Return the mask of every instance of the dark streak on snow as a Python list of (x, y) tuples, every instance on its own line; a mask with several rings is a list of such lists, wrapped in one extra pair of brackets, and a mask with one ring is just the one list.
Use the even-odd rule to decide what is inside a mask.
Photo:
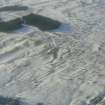
[(19, 29), (23, 28), (21, 27), (25, 25), (33, 26), (38, 28), (42, 31), (47, 31), (55, 29), (57, 29), (61, 24), (59, 21), (51, 19), (50, 18), (35, 14), (29, 14), (29, 15), (21, 17), (22, 18), (18, 18), (10, 21), (4, 22), (5, 21), (0, 22), (0, 31), (3, 32), (9, 32), (14, 31), (18, 29)]
[[(27, 25), (30, 26), (36, 27), (42, 31), (55, 32), (71, 32), (71, 28), (69, 24), (61, 23), (60, 21), (52, 19), (48, 17), (43, 16), (36, 14), (31, 13), (31, 14), (24, 16), (23, 17), (8, 21), (7, 22), (0, 20), (0, 32), (10, 32), (15, 31), (19, 29), (21, 29)], [(17, 11), (26, 10), (29, 8), (26, 6), (22, 6), (16, 5), (14, 6), (8, 6), (2, 7), (0, 8), (0, 12), (13, 11)]]
[(48, 30), (46, 31), (51, 30), (58, 28), (61, 24), (59, 21), (55, 20), (52, 19), (47, 17), (35, 14), (30, 14), (28, 15), (23, 17), (23, 19), (25, 22), (25, 24), (34, 26), (39, 28), (40, 30), (44, 31)]
[(26, 6), (14, 5), (12, 6), (5, 6), (0, 8), (0, 12), (13, 11), (23, 11), (28, 10), (28, 7)]
[(11, 98), (7, 97), (0, 96), (0, 105), (20, 105), (20, 103), (18, 99)]
[(41, 102), (34, 104), (35, 103), (31, 104), (33, 103), (29, 103), (25, 101), (24, 101), (20, 98), (14, 98), (8, 97), (0, 96), (0, 105), (47, 105)]
[(13, 20), (5, 22), (4, 21), (0, 22), (0, 31), (3, 32), (9, 32), (13, 31), (22, 27), (22, 22), (20, 18), (18, 18)]
[(100, 94), (89, 101), (89, 104), (88, 104), (84, 101), (80, 104), (83, 105), (96, 105), (102, 101), (104, 99), (105, 95), (105, 91), (101, 93)]

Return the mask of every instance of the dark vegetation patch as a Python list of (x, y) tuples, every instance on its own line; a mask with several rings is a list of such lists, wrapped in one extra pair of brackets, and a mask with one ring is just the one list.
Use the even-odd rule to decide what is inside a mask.
[(26, 16), (24, 16), (21, 18), (19, 18), (5, 22), (3, 21), (0, 22), (0, 31), (3, 32), (9, 32), (14, 31), (20, 28), (22, 28), (23, 24), (28, 25), (34, 26), (38, 28), (43, 31), (48, 31), (56, 29), (62, 24), (58, 21), (51, 19), (50, 18), (35, 14), (30, 14)]
[(42, 103), (38, 103), (35, 105), (45, 105)]
[(50, 18), (39, 15), (34, 14), (30, 14), (28, 15), (23, 17), (23, 19), (25, 22), (25, 24), (31, 25), (37, 27), (41, 30), (44, 31), (52, 30), (58, 28), (61, 24), (61, 23), (55, 20), (51, 19)]
[(11, 11), (19, 11), (28, 10), (28, 7), (26, 6), (22, 6), (17, 5), (13, 6), (5, 6), (0, 8), (0, 12)]
[(10, 98), (6, 97), (0, 96), (0, 105), (20, 105), (19, 100), (17, 99)]
[(18, 18), (17, 19), (5, 22), (3, 21), (4, 22), (0, 22), (0, 31), (3, 32), (8, 32), (16, 30), (22, 27), (22, 20)]
[(26, 103), (28, 102), (23, 101), (19, 98), (14, 98), (8, 97), (0, 96), (0, 105), (48, 105), (46, 104), (45, 104), (41, 102), (40, 102), (36, 104)]

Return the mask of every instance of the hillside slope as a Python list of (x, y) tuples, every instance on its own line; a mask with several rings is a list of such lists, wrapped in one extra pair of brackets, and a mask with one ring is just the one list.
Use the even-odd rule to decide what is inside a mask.
[(44, 32), (34, 27), (28, 26), (23, 29), (10, 33), (6, 33), (0, 32), (0, 96), (17, 97), (27, 100), (28, 103), (35, 105), (51, 105), (104, 105), (103, 102), (105, 95), (105, 35), (105, 0), (0, 0), (0, 6), (13, 5), (24, 5), (29, 7), (30, 9), (26, 11), (2, 12), (0, 14), (0, 18), (5, 19), (10, 19), (20, 17), (25, 14), (34, 13), (49, 17), (50, 18), (58, 20), (62, 22), (71, 26), (71, 32)]

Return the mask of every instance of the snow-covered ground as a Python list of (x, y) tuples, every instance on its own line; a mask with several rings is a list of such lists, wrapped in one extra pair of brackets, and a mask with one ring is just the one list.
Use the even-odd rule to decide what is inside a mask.
[[(101, 93), (105, 93), (105, 0), (0, 0), (0, 7), (8, 5), (24, 5), (29, 7), (29, 10), (25, 11), (5, 12), (0, 12), (0, 18), (5, 19), (10, 19), (23, 16), (30, 13), (36, 13), (60, 21), (65, 24), (69, 24), (70, 31), (63, 26), (59, 30), (48, 32), (44, 32), (34, 27), (28, 26), (23, 29), (10, 33), (6, 33), (0, 32), (0, 95), (6, 97), (6, 96), (20, 98), (26, 100), (28, 103), (36, 105), (100, 105), (104, 105), (102, 100), (104, 100), (104, 95), (100, 95)], [(101, 96), (101, 100), (97, 101)]]

